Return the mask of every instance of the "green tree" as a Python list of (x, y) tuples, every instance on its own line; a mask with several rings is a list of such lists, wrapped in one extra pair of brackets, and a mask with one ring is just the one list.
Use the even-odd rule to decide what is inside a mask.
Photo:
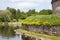
[(21, 12), (20, 19), (26, 19), (28, 17), (27, 13), (23, 12)]
[(12, 14), (12, 18), (16, 19), (16, 9), (7, 7), (7, 11), (8, 9)]
[(42, 15), (47, 15), (52, 14), (52, 10), (48, 9), (46, 10), (44, 9), (40, 11), (39, 14)]
[(31, 10), (31, 9), (27, 12), (28, 16), (30, 16), (36, 14), (35, 9)]
[(0, 20), (3, 22), (10, 22), (11, 20), (11, 15), (10, 11), (6, 10), (0, 10)]
[(18, 22), (19, 17), (20, 19), (21, 13), (19, 9), (18, 8), (16, 11), (16, 19)]

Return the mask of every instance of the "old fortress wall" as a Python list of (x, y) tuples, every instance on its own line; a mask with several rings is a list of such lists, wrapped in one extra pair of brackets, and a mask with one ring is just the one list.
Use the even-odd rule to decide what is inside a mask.
[(55, 0), (53, 1), (52, 2), (52, 6), (53, 14), (59, 14), (60, 12), (60, 0)]

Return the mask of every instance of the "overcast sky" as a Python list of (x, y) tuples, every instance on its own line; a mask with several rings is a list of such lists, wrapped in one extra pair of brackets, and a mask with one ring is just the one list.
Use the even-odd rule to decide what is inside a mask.
[(22, 11), (26, 11), (30, 9), (36, 9), (38, 11), (44, 9), (52, 9), (51, 6), (51, 0), (0, 0), (0, 11), (2, 9), (6, 9), (6, 7), (11, 7), (16, 9), (20, 9)]

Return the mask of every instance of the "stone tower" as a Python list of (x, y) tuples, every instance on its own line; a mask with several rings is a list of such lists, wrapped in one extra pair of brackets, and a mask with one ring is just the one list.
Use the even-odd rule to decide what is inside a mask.
[(53, 14), (60, 14), (60, 0), (52, 0), (51, 4), (52, 2), (52, 6)]

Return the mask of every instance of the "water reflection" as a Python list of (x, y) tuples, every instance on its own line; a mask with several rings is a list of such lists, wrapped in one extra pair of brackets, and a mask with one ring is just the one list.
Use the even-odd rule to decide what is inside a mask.
[(16, 28), (7, 26), (0, 26), (0, 40), (21, 40), (20, 35), (16, 35), (14, 31)]
[(7, 27), (3, 26), (1, 27), (0, 28), (0, 35), (4, 37), (14, 37), (15, 35), (14, 28), (13, 27), (5, 26)]

